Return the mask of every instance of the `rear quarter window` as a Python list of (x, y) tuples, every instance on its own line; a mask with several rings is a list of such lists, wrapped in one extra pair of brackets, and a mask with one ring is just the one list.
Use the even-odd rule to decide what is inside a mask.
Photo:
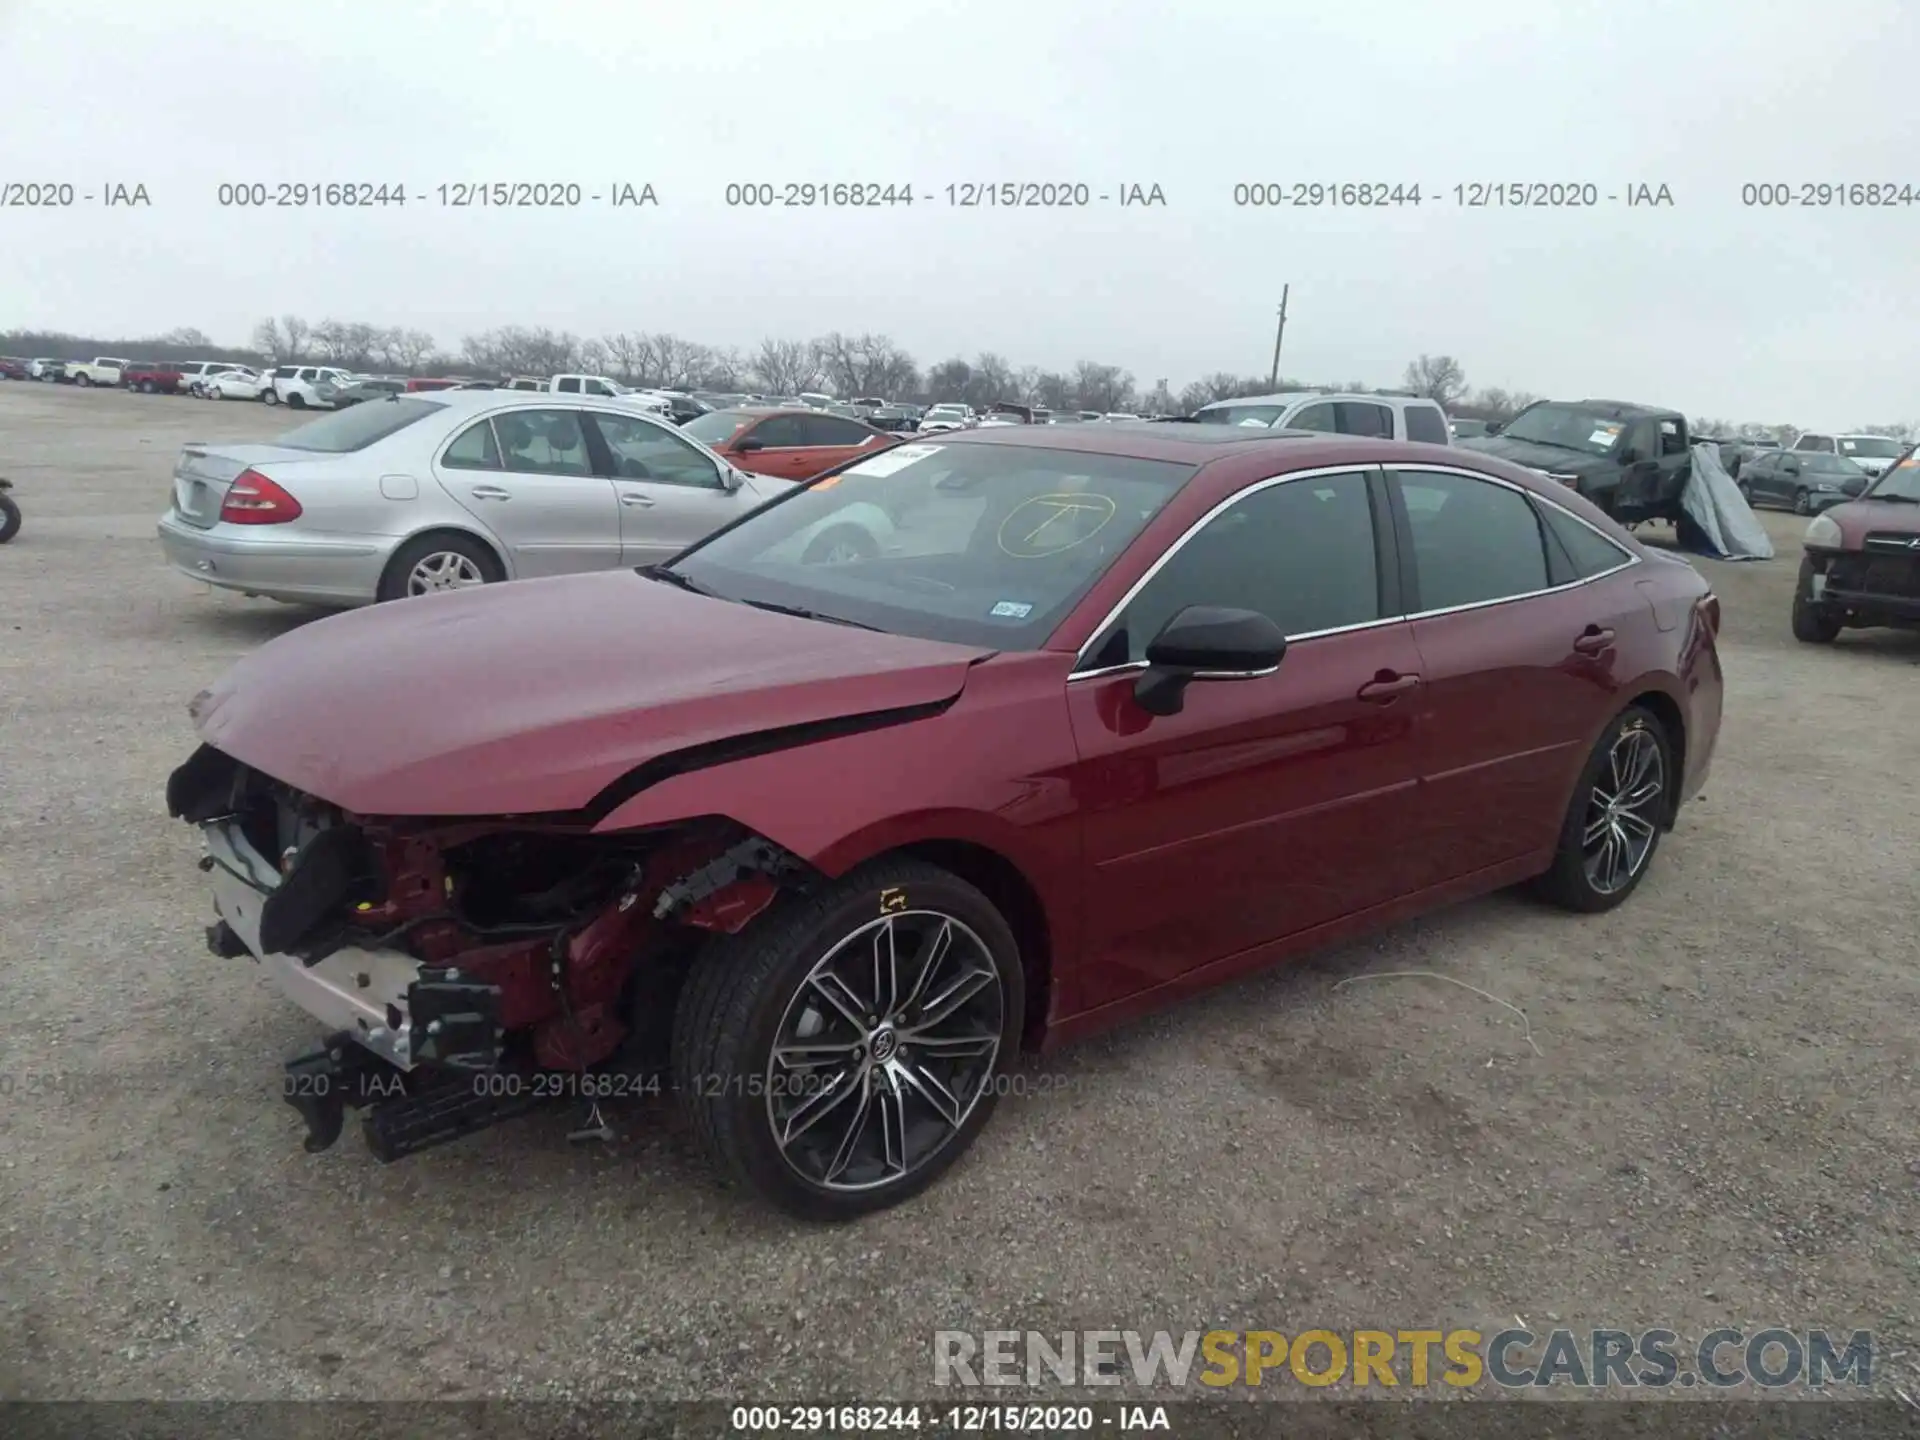
[(1443, 413), (1436, 406), (1420, 405), (1409, 405), (1404, 412), (1407, 440), (1424, 443), (1448, 444), (1450, 440), (1447, 424)]
[(444, 407), (436, 403), (415, 397), (398, 397), (329, 412), (278, 437), (274, 443), (289, 448), (320, 453), (349, 453), (363, 449), (402, 430)]

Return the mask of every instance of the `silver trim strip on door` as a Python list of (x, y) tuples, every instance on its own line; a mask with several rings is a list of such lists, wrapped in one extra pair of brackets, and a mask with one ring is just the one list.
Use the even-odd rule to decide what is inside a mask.
[[(1494, 484), (1551, 507), (1618, 549), (1618, 542), (1587, 520), (1542, 493), (1508, 480), (1473, 469), (1429, 463), (1406, 465), (1369, 462), (1356, 469), (1352, 464), (1302, 470), (1258, 481), (1223, 499), (1190, 526), (1119, 599), (1076, 653), (1075, 662), (1079, 666), (1145, 586), (1198, 533), (1220, 515), (1246, 498), (1279, 485), (1299, 480), (1391, 470), (1396, 474), (1449, 474)], [(1642, 563), (1641, 557), (1626, 551), (1623, 563), (1566, 584), (1480, 602), (1420, 611), (1288, 636), (1289, 644), (1496, 606), (1567, 591), (1591, 584)], [(1148, 668), (1144, 660), (1089, 670), (1075, 670), (1068, 678), (1069, 683)]]

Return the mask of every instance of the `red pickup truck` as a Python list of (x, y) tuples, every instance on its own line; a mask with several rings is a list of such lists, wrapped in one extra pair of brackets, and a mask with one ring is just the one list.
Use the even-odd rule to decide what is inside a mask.
[(180, 394), (185, 392), (185, 374), (176, 366), (166, 362), (144, 361), (132, 361), (122, 371), (122, 383), (127, 389), (149, 394), (162, 393)]

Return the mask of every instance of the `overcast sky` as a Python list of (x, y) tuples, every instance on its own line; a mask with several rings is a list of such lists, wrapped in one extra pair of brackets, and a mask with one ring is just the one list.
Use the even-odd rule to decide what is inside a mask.
[[(902, 0), (807, 3), (347, 0), (310, 4), (141, 4), (128, 0), (0, 0), (0, 181), (145, 185), (150, 208), (0, 209), (0, 325), (134, 336), (189, 324), (234, 343), (270, 312), (424, 327), (444, 341), (505, 323), (589, 333), (649, 329), (725, 346), (839, 330), (886, 332), (924, 362), (986, 349), (1051, 369), (1094, 358), (1179, 387), (1205, 371), (1266, 373), (1281, 283), (1293, 286), (1282, 371), (1315, 380), (1393, 384), (1418, 352), (1454, 354), (1473, 385), (1666, 403), (1693, 414), (1835, 427), (1920, 418), (1920, 133), (1911, 91), (1920, 9), (1912, 0), (1737, 0), (1313, 5), (975, 0), (961, 7)], [(1159, 184), (1165, 207), (963, 211), (946, 204), (946, 185), (1000, 180), (1086, 183), (1094, 196)], [(583, 196), (652, 183), (658, 208), (442, 209), (436, 186), (477, 180), (579, 183)], [(864, 211), (729, 209), (729, 182), (911, 182), (916, 204)], [(363, 211), (222, 209), (221, 183), (401, 182), (406, 207)], [(1423, 205), (1371, 210), (1236, 208), (1236, 182), (1417, 182)], [(1878, 182), (1917, 187), (1907, 208), (1747, 208), (1743, 183)], [(1485, 181), (1593, 182), (1603, 199), (1587, 210), (1462, 209), (1451, 187)], [(1668, 185), (1672, 207), (1628, 209), (1627, 190)]]

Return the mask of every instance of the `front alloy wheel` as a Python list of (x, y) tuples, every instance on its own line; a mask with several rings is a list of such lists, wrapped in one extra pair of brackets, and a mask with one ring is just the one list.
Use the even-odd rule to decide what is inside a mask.
[(697, 958), (676, 1003), (672, 1049), (675, 1084), (697, 1145), (725, 1181), (742, 1181), (787, 1212), (811, 1220), (844, 1220), (902, 1202), (932, 1183), (962, 1155), (990, 1118), (1021, 1035), (1026, 985), (1018, 945), (1005, 919), (984, 894), (957, 876), (922, 861), (885, 857), (809, 892), (788, 894), (739, 934), (716, 936)]
[(829, 1191), (862, 1191), (904, 1179), (950, 1144), (984, 1094), (998, 1054), (1005, 1015), (999, 976), (984, 941), (961, 921), (935, 910), (882, 915), (848, 935), (813, 967), (787, 1006), (765, 1074), (768, 1120), (781, 1155), (802, 1178)]

